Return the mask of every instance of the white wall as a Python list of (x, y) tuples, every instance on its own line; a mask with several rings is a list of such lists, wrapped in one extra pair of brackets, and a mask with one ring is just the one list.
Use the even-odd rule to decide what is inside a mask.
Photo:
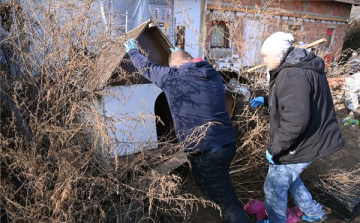
[(360, 6), (354, 6), (353, 4), (351, 12), (351, 20), (355, 20), (359, 21), (360, 19)]
[(259, 64), (261, 61), (260, 54), (262, 41), (261, 43), (261, 38), (264, 27), (259, 20), (252, 20), (248, 19), (250, 20), (246, 20), (245, 29), (245, 37), (244, 35), (245, 42), (243, 52), (244, 52), (243, 66), (253, 66)]
[[(114, 118), (115, 124), (115, 134), (109, 129), (111, 136), (115, 143), (115, 148), (117, 155), (125, 155), (137, 152), (144, 148), (157, 148), (157, 142), (156, 125), (154, 107), (156, 99), (162, 91), (156, 86), (153, 84), (143, 84), (139, 85), (121, 86), (107, 87), (107, 96), (104, 96), (104, 108), (106, 117)], [(112, 151), (113, 156), (115, 151)]]
[(176, 32), (176, 26), (186, 26), (185, 41), (185, 50), (190, 53), (194, 57), (202, 57), (202, 50), (199, 46), (199, 41), (201, 43), (202, 36), (201, 32), (202, 24), (202, 16), (204, 16), (204, 10), (206, 6), (206, 0), (174, 0), (174, 15), (176, 23), (175, 30)]

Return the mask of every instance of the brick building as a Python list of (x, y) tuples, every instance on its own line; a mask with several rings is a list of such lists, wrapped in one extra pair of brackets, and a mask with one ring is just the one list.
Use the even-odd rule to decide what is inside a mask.
[(336, 60), (340, 53), (343, 43), (351, 12), (352, 6), (360, 4), (360, 0), (307, 1), (291, 0), (270, 2), (265, 0), (243, 0), (239, 2), (232, 0), (223, 0), (221, 1), (206, 1), (205, 26), (206, 32), (205, 41), (205, 45), (209, 49), (210, 55), (214, 56), (218, 52), (223, 52), (222, 56), (236, 52), (246, 59), (242, 62), (243, 66), (250, 66), (259, 62), (261, 43), (266, 37), (276, 31), (286, 31), (294, 34), (296, 41), (300, 42), (309, 43), (315, 41), (321, 38), (327, 38), (326, 42), (321, 44), (321, 48), (326, 51), (326, 58), (329, 60)]

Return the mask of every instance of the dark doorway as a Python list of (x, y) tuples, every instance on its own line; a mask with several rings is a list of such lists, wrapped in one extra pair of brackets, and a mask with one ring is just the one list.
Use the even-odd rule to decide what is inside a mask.
[(176, 143), (178, 142), (174, 129), (174, 125), (170, 110), (165, 94), (162, 92), (158, 97), (155, 102), (155, 115), (159, 117), (161, 121), (157, 120), (156, 122), (156, 126), (157, 136), (158, 142), (165, 143), (165, 142)]
[(236, 80), (241, 84), (251, 85), (251, 82), (244, 76), (235, 71), (232, 71), (218, 70), (222, 78), (224, 84), (225, 84), (229, 83), (231, 79), (235, 79)]

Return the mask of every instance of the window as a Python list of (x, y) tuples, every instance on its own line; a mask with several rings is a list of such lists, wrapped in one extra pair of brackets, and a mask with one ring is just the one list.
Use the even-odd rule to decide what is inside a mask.
[(185, 48), (185, 26), (177, 26), (176, 29), (176, 37), (175, 46), (180, 48), (184, 50)]
[(173, 5), (173, 2), (175, 1), (171, 0), (150, 0), (150, 5), (165, 5), (163, 6), (169, 5)]
[(301, 32), (301, 26), (299, 25), (289, 25), (288, 27), (289, 31), (291, 31), (293, 33), (297, 33)]
[(302, 31), (303, 29), (302, 25), (298, 24), (289, 24), (288, 26), (288, 30), (296, 39), (302, 35)]
[(327, 39), (326, 43), (326, 47), (330, 47), (332, 39), (333, 33), (334, 33), (334, 29), (330, 28), (328, 28), (326, 34), (326, 41)]
[(229, 36), (229, 32), (225, 22), (223, 21), (214, 21), (211, 33), (211, 45), (210, 43), (211, 48), (221, 48), (219, 47), (229, 48), (229, 39), (228, 41)]

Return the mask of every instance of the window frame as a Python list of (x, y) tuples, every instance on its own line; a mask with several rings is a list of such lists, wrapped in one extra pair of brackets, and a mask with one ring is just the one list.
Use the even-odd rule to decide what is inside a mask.
[[(335, 33), (335, 28), (331, 27), (327, 27), (326, 32), (326, 41), (327, 39), (325, 46), (325, 47), (330, 48), (333, 44), (333, 40)], [(331, 35), (329, 35), (327, 34), (330, 29), (331, 31)]]
[[(230, 47), (230, 42), (229, 40), (230, 32), (227, 24), (228, 22), (229, 21), (215, 20), (213, 21), (212, 22), (212, 26), (210, 34), (210, 47), (211, 49), (216, 48), (222, 48), (229, 49)], [(223, 37), (224, 39), (224, 46), (213, 46), (212, 43), (212, 33), (213, 29), (216, 29), (215, 25), (216, 26), (224, 26), (225, 28), (225, 33)]]

